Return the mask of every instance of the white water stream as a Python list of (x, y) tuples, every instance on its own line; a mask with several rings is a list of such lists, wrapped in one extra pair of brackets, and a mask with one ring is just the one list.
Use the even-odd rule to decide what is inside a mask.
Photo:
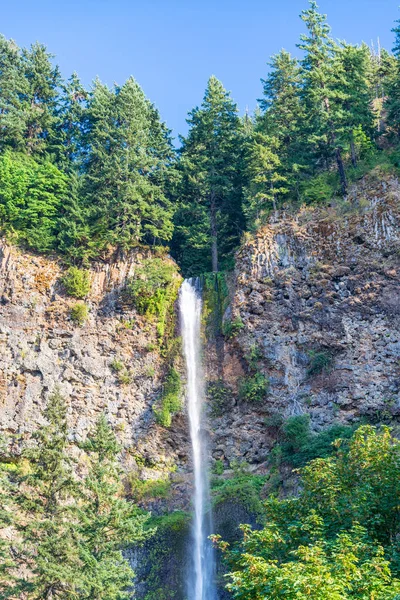
[(188, 580), (188, 600), (216, 600), (216, 593), (214, 579), (215, 570), (213, 549), (208, 538), (211, 532), (211, 519), (209, 505), (208, 463), (205, 440), (202, 425), (203, 414), (204, 384), (201, 361), (201, 313), (202, 303), (198, 280), (185, 280), (180, 291), (180, 307), (181, 327), (187, 372), (187, 398), (193, 459), (194, 481), (194, 516), (192, 534), (192, 562)]

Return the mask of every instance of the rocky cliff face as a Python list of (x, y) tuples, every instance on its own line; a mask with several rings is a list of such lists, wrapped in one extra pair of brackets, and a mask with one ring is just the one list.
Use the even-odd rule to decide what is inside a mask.
[[(236, 270), (229, 282), (231, 300), (223, 321), (236, 323), (236, 335), (209, 341), (205, 352), (210, 414), (210, 450), (214, 458), (222, 460), (226, 469), (221, 478), (229, 477), (234, 461), (247, 461), (252, 471), (267, 473), (269, 453), (276, 440), (265, 423), (265, 418), (309, 413), (312, 427), (317, 431), (335, 422), (354, 423), (363, 418), (373, 422), (397, 422), (400, 416), (400, 185), (397, 180), (372, 175), (355, 186), (347, 201), (327, 207), (302, 209), (296, 216), (282, 213), (244, 243), (236, 258)], [(174, 418), (170, 429), (157, 424), (153, 410), (159, 401), (165, 375), (165, 358), (158, 352), (156, 324), (137, 314), (123, 296), (126, 283), (146, 256), (139, 250), (125, 256), (115, 255), (106, 262), (93, 264), (90, 271), (89, 318), (81, 328), (71, 320), (70, 311), (76, 301), (66, 295), (60, 280), (63, 270), (61, 263), (14, 249), (3, 242), (0, 246), (0, 430), (14, 436), (16, 452), (38, 425), (48, 395), (58, 386), (67, 400), (72, 439), (82, 440), (101, 412), (106, 413), (124, 447), (123, 462), (126, 471), (144, 479), (169, 478), (172, 484), (167, 498), (148, 498), (145, 504), (157, 514), (165, 510), (190, 509), (191, 469), (188, 429), (184, 410)], [(138, 568), (138, 597), (148, 597), (149, 585), (169, 590), (172, 599), (184, 596), (181, 563), (187, 555), (187, 515), (176, 513), (173, 519), (161, 528), (159, 538), (140, 554), (132, 550), (131, 560)], [(237, 520), (253, 520), (232, 498), (216, 510), (216, 529), (234, 536)], [(269, 382), (268, 392), (252, 402), (239, 396), (242, 384), (257, 375)], [(123, 368), (123, 379), (113, 367), (116, 360)]]
[[(123, 289), (145, 256), (138, 250), (126, 256), (115, 255), (106, 263), (95, 263), (90, 270), (91, 290), (86, 302), (89, 307), (89, 316), (84, 325), (78, 326), (71, 320), (70, 311), (76, 300), (67, 296), (60, 280), (63, 273), (62, 265), (57, 261), (22, 252), (3, 243), (0, 247), (0, 418), (1, 431), (10, 434), (17, 434), (18, 443), (23, 443), (37, 426), (48, 395), (58, 387), (67, 401), (71, 436), (77, 440), (83, 439), (101, 413), (105, 412), (124, 447), (124, 465), (127, 471), (139, 471), (144, 478), (157, 478), (176, 468), (187, 471), (188, 443), (185, 419), (178, 416), (170, 432), (156, 423), (153, 407), (159, 399), (165, 373), (165, 360), (158, 354), (156, 325), (138, 314), (124, 299)], [(114, 360), (122, 366), (124, 378), (113, 368)], [(185, 504), (187, 500), (180, 496), (178, 484), (176, 502)]]
[[(265, 417), (278, 413), (284, 416), (305, 413), (310, 414), (312, 427), (317, 430), (335, 422), (351, 423), (364, 418), (377, 422), (397, 420), (400, 415), (400, 187), (397, 179), (383, 179), (373, 174), (354, 187), (347, 201), (334, 206), (319, 208), (304, 208), (294, 217), (282, 214), (245, 243), (238, 253), (231, 303), (224, 320), (235, 319), (241, 328), (235, 338), (226, 342), (220, 367), (225, 383), (231, 391), (220, 415), (213, 419), (213, 455), (229, 464), (235, 458), (247, 461), (253, 468), (262, 469), (272, 443), (265, 425)], [(269, 391), (262, 401), (253, 403), (237, 400), (237, 392), (241, 381), (257, 371), (269, 379)], [(208, 366), (209, 378), (217, 378), (215, 353), (211, 352)]]

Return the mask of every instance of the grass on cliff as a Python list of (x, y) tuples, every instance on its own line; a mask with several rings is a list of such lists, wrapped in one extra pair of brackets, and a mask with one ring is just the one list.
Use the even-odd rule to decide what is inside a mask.
[(61, 280), (63, 284), (68, 295), (78, 299), (83, 299), (89, 294), (90, 290), (90, 275), (88, 270), (80, 269), (74, 266), (71, 266), (64, 275)]
[(182, 388), (181, 377), (178, 371), (174, 367), (170, 367), (169, 371), (164, 383), (160, 401), (160, 406), (155, 406), (154, 411), (157, 422), (165, 427), (170, 427), (173, 415), (179, 411), (182, 407)]

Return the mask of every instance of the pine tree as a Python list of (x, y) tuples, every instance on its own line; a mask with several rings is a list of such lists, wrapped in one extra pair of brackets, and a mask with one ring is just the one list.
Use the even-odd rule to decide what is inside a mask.
[(338, 134), (342, 124), (343, 117), (342, 112), (343, 106), (337, 102), (340, 93), (335, 87), (336, 75), (334, 59), (337, 49), (330, 36), (330, 28), (326, 21), (326, 16), (319, 13), (315, 0), (310, 0), (310, 8), (302, 12), (301, 17), (307, 27), (308, 33), (301, 36), (301, 42), (298, 46), (305, 54), (301, 62), (302, 76), (303, 80), (302, 91), (303, 110), (306, 117), (305, 125), (308, 142), (315, 156), (323, 161), (325, 167), (329, 166), (332, 157), (334, 156), (336, 161), (343, 195), (347, 193), (347, 179), (342, 155), (343, 151), (342, 142)]
[(70, 600), (77, 597), (77, 591), (82, 585), (81, 569), (82, 565), (78, 551), (72, 502), (77, 493), (77, 483), (72, 472), (72, 463), (67, 451), (69, 444), (65, 402), (59, 392), (55, 392), (50, 398), (44, 413), (46, 424), (39, 429), (34, 436), (36, 444), (24, 452), (24, 457), (28, 462), (29, 467), (26, 474), (21, 470), (16, 474), (17, 484), (13, 490), (13, 498), (18, 510), (18, 528), (21, 541), (18, 564), (24, 567), (23, 572), (27, 589), (25, 597), (29, 600), (53, 600), (57, 599)]
[(0, 150), (4, 151), (7, 147), (16, 150), (21, 150), (25, 149), (24, 130), (25, 118), (24, 116), (22, 99), (27, 90), (28, 83), (25, 77), (20, 51), (17, 45), (11, 40), (7, 40), (4, 36), (0, 36), (0, 125), (1, 131), (0, 146)]
[(82, 85), (77, 74), (74, 72), (67, 82), (62, 84), (60, 97), (57, 104), (56, 115), (56, 121), (50, 142), (51, 151), (55, 152), (57, 156), (57, 164), (61, 166), (64, 170), (70, 171), (74, 164), (78, 162), (82, 150), (84, 131), (85, 115), (88, 93)]
[(1, 457), (0, 462), (0, 597), (5, 600), (8, 598), (16, 598), (19, 594), (23, 592), (24, 587), (18, 579), (16, 572), (17, 565), (13, 555), (12, 541), (10, 537), (12, 531), (14, 534), (15, 514), (15, 507), (12, 502), (12, 496), (11, 492), (12, 486), (10, 479), (10, 472), (7, 468), (8, 464), (2, 461), (7, 455), (6, 445), (5, 440), (0, 438), (0, 453)]
[(97, 250), (95, 241), (93, 239), (89, 221), (90, 210), (86, 207), (82, 201), (82, 178), (74, 171), (70, 171), (68, 179), (68, 191), (66, 194), (65, 201), (59, 211), (59, 217), (57, 221), (57, 250), (72, 264), (82, 264), (85, 266), (89, 266), (89, 260), (97, 256)]
[[(387, 120), (389, 128), (398, 136), (400, 135), (400, 20), (397, 20), (395, 27), (391, 30), (395, 35), (395, 41), (393, 49), (394, 63), (389, 70), (387, 68), (388, 64), (388, 60), (384, 61), (384, 57), (379, 56), (379, 61), (377, 65), (377, 87), (379, 85), (380, 96), (384, 97), (387, 90), (388, 96), (385, 105), (388, 113)], [(386, 91), (382, 84), (382, 79), (386, 79), (388, 82)]]
[(277, 139), (269, 137), (259, 132), (254, 134), (252, 139), (247, 146), (247, 167), (249, 183), (246, 190), (246, 199), (244, 210), (249, 228), (258, 228), (261, 224), (265, 223), (272, 209), (276, 212), (277, 206), (277, 201), (281, 196), (287, 192), (286, 183), (286, 178), (282, 171), (282, 167), (279, 155), (279, 143)]
[(123, 557), (122, 550), (129, 545), (142, 542), (153, 533), (151, 530), (145, 531), (144, 526), (149, 516), (123, 497), (121, 470), (118, 464), (117, 459), (121, 449), (104, 415), (98, 421), (94, 430), (84, 445), (89, 457), (89, 472), (83, 484), (83, 495), (79, 512), (80, 555), (83, 563), (82, 572), (84, 587), (79, 597), (88, 600), (120, 600), (132, 597), (128, 589), (132, 586), (134, 574), (127, 560)]
[(44, 45), (36, 43), (31, 46), (30, 50), (23, 49), (21, 54), (23, 70), (27, 84), (24, 94), (22, 95), (24, 126), (25, 147), (29, 153), (45, 151), (57, 121), (56, 115), (58, 98), (58, 89), (62, 81), (58, 66), (53, 66), (51, 62), (53, 55), (49, 54)]
[(90, 209), (93, 234), (100, 250), (110, 244), (128, 248), (138, 243), (154, 243), (168, 241), (172, 235), (172, 208), (158, 177), (166, 160), (166, 148), (160, 148), (162, 141), (167, 139), (163, 126), (159, 123), (159, 135), (156, 143), (155, 126), (156, 116), (139, 85), (131, 77), (124, 85), (112, 91), (98, 81), (94, 85), (87, 112), (86, 157), (83, 166), (85, 186), (84, 192), (86, 204)]
[(263, 84), (263, 98), (258, 101), (262, 112), (256, 121), (256, 130), (274, 139), (279, 146), (279, 161), (289, 187), (299, 194), (299, 182), (301, 170), (305, 170), (308, 157), (304, 151), (304, 133), (302, 129), (302, 124), (305, 118), (300, 100), (301, 78), (301, 73), (298, 62), (287, 51), (283, 50), (278, 54), (272, 57), (269, 65), (271, 70), (265, 80), (261, 80)]
[[(208, 245), (211, 256), (211, 268), (216, 273), (219, 268), (219, 254), (227, 255), (234, 248), (240, 234), (242, 217), (241, 206), (241, 191), (235, 184), (240, 153), (241, 125), (237, 112), (237, 108), (221, 84), (215, 77), (210, 77), (201, 107), (197, 107), (190, 112), (187, 121), (189, 125), (189, 135), (182, 140), (181, 161), (182, 181), (180, 189), (181, 210), (177, 217), (178, 229), (178, 237), (185, 253), (193, 248), (196, 252), (201, 249), (205, 254)], [(189, 226), (194, 224), (197, 232), (193, 238)], [(209, 270), (207, 265), (203, 265), (203, 270)]]
[(357, 166), (357, 155), (355, 137), (356, 132), (362, 132), (368, 137), (372, 136), (374, 120), (375, 116), (372, 109), (371, 100), (370, 78), (371, 66), (369, 49), (366, 45), (356, 46), (345, 43), (338, 47), (335, 59), (335, 70), (336, 76), (335, 89), (337, 93), (337, 103), (342, 106), (342, 119), (340, 134), (344, 137), (344, 141), (350, 144), (352, 166)]
[(259, 119), (260, 125), (268, 135), (274, 135), (282, 143), (287, 146), (291, 144), (298, 133), (298, 122), (301, 117), (300, 90), (300, 71), (298, 63), (287, 51), (283, 50), (278, 54), (272, 57), (269, 63), (270, 70), (266, 79), (262, 79), (263, 89), (263, 98), (258, 101), (263, 114)]

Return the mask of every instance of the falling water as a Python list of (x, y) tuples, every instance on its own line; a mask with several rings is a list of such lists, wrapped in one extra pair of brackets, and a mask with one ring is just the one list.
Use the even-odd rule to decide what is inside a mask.
[(207, 509), (209, 498), (208, 473), (208, 463), (206, 451), (206, 444), (203, 433), (202, 422), (203, 415), (204, 383), (201, 364), (201, 346), (200, 335), (201, 313), (202, 304), (198, 280), (185, 280), (180, 291), (180, 310), (183, 345), (187, 371), (187, 385), (188, 407), (193, 458), (194, 480), (194, 517), (192, 533), (192, 563), (188, 581), (188, 592), (189, 600), (216, 600), (216, 594), (214, 580), (214, 561), (213, 550), (208, 537), (211, 532), (211, 520), (210, 513)]

